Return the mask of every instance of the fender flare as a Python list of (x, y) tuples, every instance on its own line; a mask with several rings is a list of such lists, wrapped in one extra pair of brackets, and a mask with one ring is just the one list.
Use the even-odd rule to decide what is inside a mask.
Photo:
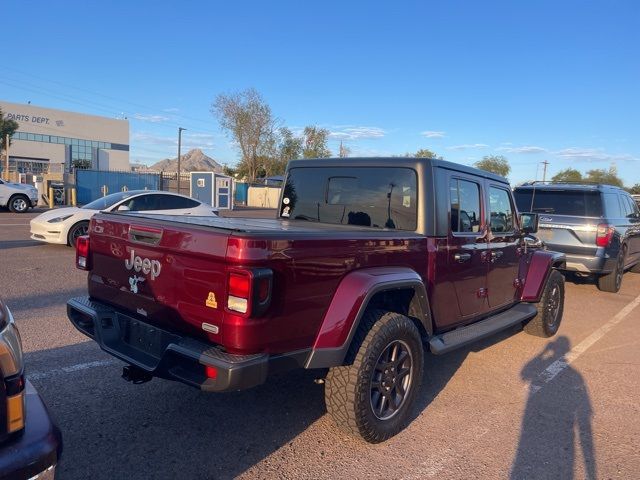
[(529, 264), (528, 269), (521, 296), (521, 301), (526, 302), (536, 303), (540, 301), (546, 283), (550, 274), (553, 269), (563, 269), (566, 264), (566, 256), (562, 253), (545, 250), (537, 250), (532, 255)]
[(411, 302), (410, 309), (412, 316), (418, 319), (429, 336), (433, 332), (430, 309), (425, 286), (420, 276), (412, 269), (405, 267), (381, 267), (357, 270), (344, 277), (338, 286), (316, 336), (313, 347), (305, 364), (305, 368), (326, 368), (342, 365), (350, 347), (352, 340), (371, 299), (379, 292), (409, 289), (415, 291)]

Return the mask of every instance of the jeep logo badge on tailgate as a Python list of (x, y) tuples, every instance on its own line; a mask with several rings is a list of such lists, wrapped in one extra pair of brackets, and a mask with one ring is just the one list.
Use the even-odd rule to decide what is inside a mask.
[(134, 269), (136, 273), (142, 271), (143, 274), (147, 275), (151, 272), (151, 280), (153, 280), (159, 276), (161, 271), (161, 265), (159, 261), (155, 260), (151, 260), (147, 258), (142, 259), (140, 256), (136, 256), (134, 251), (132, 248), (130, 259), (125, 259), (125, 266), (127, 270)]

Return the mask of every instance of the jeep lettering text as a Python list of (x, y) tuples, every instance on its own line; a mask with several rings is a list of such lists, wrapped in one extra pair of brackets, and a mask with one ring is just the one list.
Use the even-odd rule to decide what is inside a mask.
[(159, 261), (155, 260), (151, 260), (147, 258), (142, 258), (139, 256), (135, 256), (135, 252), (132, 248), (130, 258), (125, 260), (125, 266), (127, 270), (134, 269), (135, 272), (141, 272), (146, 275), (151, 274), (151, 280), (153, 280), (159, 276), (161, 271), (161, 265)]

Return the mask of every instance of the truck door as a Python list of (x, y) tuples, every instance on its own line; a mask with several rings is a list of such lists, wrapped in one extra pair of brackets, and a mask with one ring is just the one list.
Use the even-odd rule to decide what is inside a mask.
[(517, 287), (516, 280), (518, 276), (519, 262), (520, 233), (512, 197), (508, 187), (488, 182), (487, 203), (489, 210), (489, 217), (488, 254), (487, 258), (488, 270), (488, 279), (487, 283), (489, 308), (492, 310), (512, 304), (515, 300)]
[(486, 294), (487, 270), (486, 256), (487, 246), (487, 237), (485, 217), (482, 202), (483, 195), (482, 186), (476, 178), (455, 172), (449, 177), (449, 229), (447, 255), (447, 269), (444, 280), (451, 283), (455, 291), (458, 303), (457, 313), (452, 305), (449, 309), (450, 314), (445, 316), (443, 323), (445, 328), (461, 323), (465, 323), (488, 310)]

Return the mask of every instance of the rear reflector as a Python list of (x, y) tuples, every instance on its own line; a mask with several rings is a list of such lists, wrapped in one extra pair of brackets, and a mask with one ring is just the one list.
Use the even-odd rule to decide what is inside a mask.
[(83, 270), (90, 270), (89, 259), (89, 236), (85, 235), (77, 238), (76, 243), (76, 268)]
[(218, 373), (216, 368), (211, 366), (205, 366), (205, 373), (207, 378), (212, 379), (216, 379)]
[(597, 227), (596, 241), (596, 245), (600, 247), (607, 247), (611, 244), (615, 231), (615, 227), (607, 224), (599, 224)]
[(7, 408), (7, 432), (12, 433), (23, 429), (25, 425), (24, 410), (24, 404), (25, 400), (24, 391), (16, 395), (7, 398), (6, 402)]

